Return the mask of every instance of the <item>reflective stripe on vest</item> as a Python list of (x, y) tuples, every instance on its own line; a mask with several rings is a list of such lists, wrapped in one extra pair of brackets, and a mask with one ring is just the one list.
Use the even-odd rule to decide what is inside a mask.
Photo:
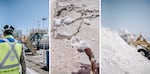
[[(8, 52), (0, 64), (0, 69), (4, 69), (11, 68), (19, 66), (19, 58), (17, 53), (15, 49), (16, 42), (15, 41), (12, 45), (7, 39), (2, 39), (8, 43), (10, 48)], [(12, 53), (14, 53), (16, 60), (17, 58), (18, 63), (16, 64), (15, 64), (4, 66), (4, 64), (11, 54)]]

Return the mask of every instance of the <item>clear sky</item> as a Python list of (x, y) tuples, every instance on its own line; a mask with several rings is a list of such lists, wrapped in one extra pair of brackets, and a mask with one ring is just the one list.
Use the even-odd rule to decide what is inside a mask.
[(150, 0), (102, 0), (101, 2), (102, 4), (101, 11), (102, 9), (101, 13), (102, 11), (101, 17), (102, 21), (101, 21), (103, 26), (106, 26), (110, 28), (115, 30), (119, 30), (121, 28), (125, 28), (129, 30), (127, 31), (129, 31), (136, 34), (142, 33), (147, 39), (150, 39)]
[[(40, 26), (42, 29), (43, 27), (43, 23), (42, 18), (46, 18), (48, 19), (49, 15), (49, 0), (0, 0), (0, 27), (1, 25), (0, 30), (4, 28), (2, 27), (6, 24), (11, 25), (13, 25), (16, 29), (24, 31), (23, 32), (23, 34), (26, 34), (30, 29), (34, 28), (38, 28)], [(46, 21), (44, 23), (45, 25), (44, 26), (45, 28), (48, 27), (48, 20), (44, 20)], [(39, 24), (37, 22), (38, 20), (40, 25), (38, 25)]]

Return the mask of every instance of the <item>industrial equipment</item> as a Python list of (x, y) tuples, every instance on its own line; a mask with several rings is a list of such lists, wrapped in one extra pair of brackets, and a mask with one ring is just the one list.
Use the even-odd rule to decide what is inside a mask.
[(40, 42), (44, 34), (47, 34), (47, 31), (43, 30), (33, 30), (30, 34), (24, 41), (25, 42), (23, 42), (26, 47), (31, 51), (33, 55), (35, 55), (37, 50), (41, 48), (40, 45), (41, 47), (41, 43)]
[[(138, 52), (140, 52), (143, 55), (149, 59), (150, 59), (150, 43), (141, 35), (137, 38), (135, 42), (132, 43), (135, 45), (135, 47), (139, 47), (138, 49)], [(140, 46), (140, 47), (139, 46)]]

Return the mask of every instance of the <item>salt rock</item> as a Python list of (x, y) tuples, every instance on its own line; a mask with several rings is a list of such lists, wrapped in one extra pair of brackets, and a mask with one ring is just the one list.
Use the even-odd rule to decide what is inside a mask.
[(56, 27), (60, 26), (62, 23), (62, 19), (56, 19), (56, 17), (53, 21), (53, 26)]
[(78, 47), (78, 51), (83, 52), (84, 52), (85, 48), (88, 48), (89, 46), (87, 42), (85, 41), (80, 41)]
[(92, 37), (92, 41), (95, 41), (94, 37), (93, 39)]
[(85, 24), (90, 25), (90, 20), (86, 19), (83, 20)]
[(67, 25), (71, 23), (73, 20), (73, 19), (67, 16), (66, 16), (62, 18), (62, 22)]

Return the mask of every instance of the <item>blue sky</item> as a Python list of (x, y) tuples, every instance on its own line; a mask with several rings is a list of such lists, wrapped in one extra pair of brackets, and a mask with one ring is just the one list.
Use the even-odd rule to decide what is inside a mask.
[(101, 13), (102, 11), (101, 17), (102, 21), (101, 21), (103, 26), (106, 26), (110, 28), (115, 30), (119, 30), (121, 28), (125, 28), (129, 30), (131, 32), (137, 34), (141, 33), (148, 39), (150, 39), (150, 0), (102, 0), (101, 2), (102, 4), (101, 11), (102, 9)]
[[(37, 28), (40, 26), (37, 24), (37, 20), (41, 24), (40, 27), (43, 28), (43, 23), (42, 18), (45, 17), (43, 18), (48, 18), (49, 16), (49, 0), (0, 0), (0, 27), (1, 25), (0, 30), (4, 28), (3, 27), (5, 24), (12, 25), (17, 29), (22, 30), (24, 35), (25, 34), (31, 29), (33, 28)], [(48, 27), (48, 20), (45, 20), (44, 24), (45, 24), (44, 26), (45, 28)]]

